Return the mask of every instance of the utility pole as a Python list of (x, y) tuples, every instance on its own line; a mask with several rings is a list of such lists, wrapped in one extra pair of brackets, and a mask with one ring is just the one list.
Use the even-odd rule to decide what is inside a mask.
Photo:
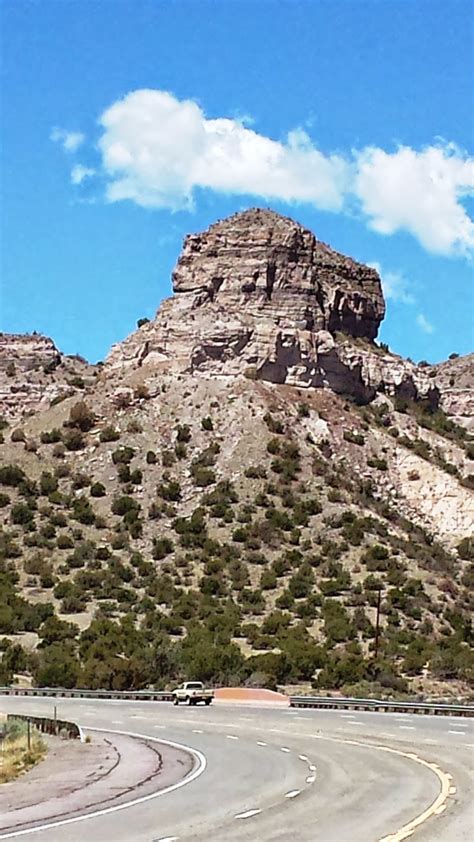
[(376, 660), (378, 656), (379, 643), (380, 631), (380, 612), (381, 604), (382, 588), (379, 588), (377, 598), (376, 628), (375, 632), (374, 653), (374, 660)]
[(31, 749), (31, 722), (29, 718), (27, 721), (27, 746), (29, 753)]

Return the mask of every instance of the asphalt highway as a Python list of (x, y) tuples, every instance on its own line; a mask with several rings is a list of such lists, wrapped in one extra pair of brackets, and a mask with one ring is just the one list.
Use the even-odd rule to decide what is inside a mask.
[(187, 746), (196, 752), (193, 779), (175, 789), (141, 801), (137, 791), (134, 805), (115, 811), (90, 815), (72, 823), (36, 829), (26, 835), (0, 835), (0, 839), (30, 838), (33, 842), (199, 842), (375, 842), (400, 842), (409, 837), (417, 842), (471, 842), (474, 837), (473, 779), (474, 721), (462, 718), (341, 711), (325, 711), (245, 706), (175, 707), (168, 703), (17, 698), (0, 698), (0, 711), (51, 716), (56, 704), (58, 718), (75, 720), (84, 728), (134, 733)]

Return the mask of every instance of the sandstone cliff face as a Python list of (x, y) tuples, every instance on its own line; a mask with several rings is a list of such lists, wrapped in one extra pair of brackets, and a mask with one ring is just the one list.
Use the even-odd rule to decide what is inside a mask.
[(94, 369), (79, 357), (68, 357), (60, 353), (54, 343), (50, 338), (35, 333), (23, 335), (0, 333), (0, 413), (9, 423), (15, 423), (25, 416), (42, 409), (47, 408), (54, 399), (68, 391), (74, 392), (83, 378), (91, 375)]
[(437, 389), (427, 375), (411, 363), (382, 352), (373, 343), (385, 310), (380, 280), (376, 271), (347, 258), (316, 239), (312, 233), (293, 221), (271, 211), (250, 210), (220, 221), (201, 234), (188, 236), (173, 275), (174, 296), (162, 304), (155, 319), (112, 350), (107, 360), (106, 371), (146, 365), (168, 372), (201, 372), (209, 375), (246, 373), (268, 382), (320, 388), (327, 387), (338, 393), (349, 394), (362, 402), (368, 402), (380, 391), (412, 398), (423, 397), (438, 403)]
[(440, 404), (442, 408), (456, 423), (465, 427), (469, 430), (474, 431), (474, 353), (464, 356), (451, 359), (430, 368), (430, 374), (440, 393)]

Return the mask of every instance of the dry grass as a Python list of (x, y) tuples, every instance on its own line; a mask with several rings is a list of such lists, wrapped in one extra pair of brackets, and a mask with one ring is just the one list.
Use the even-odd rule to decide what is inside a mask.
[(46, 744), (40, 734), (32, 726), (30, 738), (30, 747), (28, 747), (28, 740), (27, 723), (17, 720), (3, 723), (3, 738), (0, 743), (0, 784), (9, 782), (30, 769), (34, 765), (44, 758), (47, 750)]

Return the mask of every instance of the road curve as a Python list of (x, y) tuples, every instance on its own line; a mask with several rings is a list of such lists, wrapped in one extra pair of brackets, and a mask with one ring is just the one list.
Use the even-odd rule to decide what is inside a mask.
[[(50, 715), (55, 703), (60, 718), (76, 720), (84, 729), (93, 728), (131, 732), (186, 745), (205, 756), (206, 768), (188, 784), (157, 798), (140, 801), (139, 791), (133, 805), (119, 811), (89, 816), (69, 824), (35, 830), (29, 837), (34, 842), (133, 842), (205, 842), (212, 838), (219, 842), (340, 842), (400, 842), (409, 837), (418, 842), (470, 842), (474, 838), (473, 793), (474, 722), (459, 718), (338, 711), (300, 710), (216, 705), (210, 708), (174, 707), (165, 703), (1, 697), (0, 711)], [(0, 838), (27, 838), (9, 834)]]

